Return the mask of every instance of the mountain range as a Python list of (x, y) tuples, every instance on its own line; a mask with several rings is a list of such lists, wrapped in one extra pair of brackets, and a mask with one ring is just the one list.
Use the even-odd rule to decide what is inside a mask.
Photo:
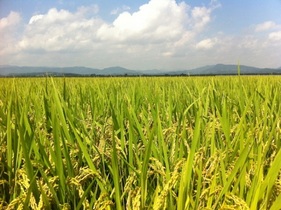
[[(101, 69), (84, 67), (80, 66), (70, 67), (44, 67), (26, 66), (22, 66), (0, 65), (0, 76), (8, 76), (12, 77), (23, 76), (44, 76), (48, 75), (53, 76), (147, 76), (162, 76), (191, 75), (189, 76), (198, 75), (238, 75), (237, 65), (215, 64), (217, 65), (210, 65), (192, 69), (186, 70), (163, 71), (161, 70), (132, 70), (117, 66)], [(253, 75), (276, 74), (281, 74), (281, 67), (277, 68), (259, 68), (250, 66), (240, 65), (240, 75)]]

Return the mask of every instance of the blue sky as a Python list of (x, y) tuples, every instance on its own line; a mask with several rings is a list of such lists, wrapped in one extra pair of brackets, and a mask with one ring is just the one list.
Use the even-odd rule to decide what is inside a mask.
[(129, 0), (91, 1), (83, 0), (79, 1), (67, 0), (0, 0), (0, 65), (49, 66), (84, 66), (102, 68), (113, 66), (121, 66), (132, 69), (161, 69), (171, 70), (186, 69), (219, 63), (235, 64), (239, 61), (242, 64), (260, 67), (281, 67), (281, 50), (281, 0), (254, 0), (245, 1), (239, 0), (235, 1), (223, 0), (194, 0), (190, 1), (170, 0), (143, 0), (135, 1)]

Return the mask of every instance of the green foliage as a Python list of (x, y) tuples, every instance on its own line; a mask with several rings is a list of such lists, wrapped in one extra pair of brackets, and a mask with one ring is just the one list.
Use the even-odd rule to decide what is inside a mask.
[(51, 78), (15, 79), (1, 79), (0, 92), (0, 209), (279, 209), (281, 196), (281, 159), (280, 124), (281, 93), (280, 77), (234, 77), (128, 78), (79, 78), (55, 79)]

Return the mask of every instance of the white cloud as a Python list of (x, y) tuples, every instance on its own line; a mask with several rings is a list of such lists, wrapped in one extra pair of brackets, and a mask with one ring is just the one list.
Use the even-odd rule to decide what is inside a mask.
[(215, 38), (212, 39), (208, 38), (209, 39), (205, 39), (196, 44), (196, 49), (209, 49), (213, 48), (217, 41), (217, 39)]
[(77, 50), (79, 51), (88, 48), (90, 48), (93, 43), (95, 31), (98, 29), (102, 21), (98, 19), (93, 18), (87, 19), (84, 16), (89, 10), (85, 8), (79, 8), (76, 13), (71, 13), (65, 10), (58, 10), (55, 8), (51, 8), (47, 14), (42, 14), (36, 15), (31, 17), (29, 23), (26, 27), (23, 37), (19, 43), (19, 46), (22, 50), (39, 52), (40, 51), (73, 51)]
[(0, 19), (0, 28), (1, 32), (5, 32), (3, 31), (6, 30), (18, 24), (21, 20), (20, 14), (16, 12), (12, 11), (11, 11), (7, 17)]
[(63, 23), (72, 21), (76, 18), (75, 17), (73, 14), (66, 10), (60, 9), (62, 10), (58, 10), (55, 8), (53, 8), (49, 10), (47, 14), (43, 15), (41, 14), (33, 16), (32, 16), (29, 22), (29, 24), (36, 24), (38, 21), (38, 24), (43, 25), (43, 24), (47, 25)]
[[(255, 30), (255, 32), (263, 32), (263, 38), (255, 38), (255, 42), (254, 45), (256, 49), (264, 48), (269, 47), (277, 46), (281, 47), (281, 25), (276, 23), (273, 21), (267, 21), (256, 25)], [(251, 42), (247, 44), (248, 47), (251, 43)]]
[(188, 7), (184, 2), (177, 4), (175, 0), (151, 0), (150, 2), (141, 6), (138, 11), (133, 13), (125, 12), (121, 13), (114, 21), (111, 25), (106, 23), (98, 30), (97, 35), (101, 40), (120, 41), (141, 41), (148, 42), (155, 41), (174, 40), (179, 38), (179, 36), (185, 32), (185, 26), (188, 20), (187, 11)]
[(276, 31), (278, 32), (273, 32), (268, 35), (270, 36), (268, 36), (271, 41), (280, 41), (281, 39), (281, 31)]
[(201, 7), (195, 7), (192, 11), (191, 15), (194, 20), (194, 27), (197, 29), (201, 30), (205, 25), (209, 23), (211, 19), (210, 15), (212, 10), (211, 8)]
[(41, 15), (35, 15), (30, 18), (29, 23), (30, 24), (37, 23), (35, 22), (39, 21), (44, 18), (44, 15), (40, 14)]
[(277, 24), (275, 22), (271, 21), (268, 21), (264, 22), (260, 24), (256, 25), (255, 30), (256, 31), (258, 32), (263, 31), (267, 31), (273, 29), (277, 27)]
[(1, 39), (0, 46), (0, 56), (2, 56), (2, 59), (4, 58), (3, 55), (4, 56), (15, 53), (17, 51), (17, 47), (15, 46), (17, 41), (17, 39), (22, 28), (20, 25), (21, 21), (21, 17), (19, 13), (12, 11), (11, 11), (7, 17), (0, 19), (0, 41)]

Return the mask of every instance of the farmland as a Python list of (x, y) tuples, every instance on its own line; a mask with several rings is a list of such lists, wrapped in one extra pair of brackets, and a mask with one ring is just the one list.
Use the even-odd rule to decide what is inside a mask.
[(147, 77), (133, 78), (15, 78), (0, 78), (0, 208), (11, 209), (235, 209), (280, 209), (281, 203), (281, 78), (277, 76), (238, 76), (236, 77), (165, 77), (151, 78)]

